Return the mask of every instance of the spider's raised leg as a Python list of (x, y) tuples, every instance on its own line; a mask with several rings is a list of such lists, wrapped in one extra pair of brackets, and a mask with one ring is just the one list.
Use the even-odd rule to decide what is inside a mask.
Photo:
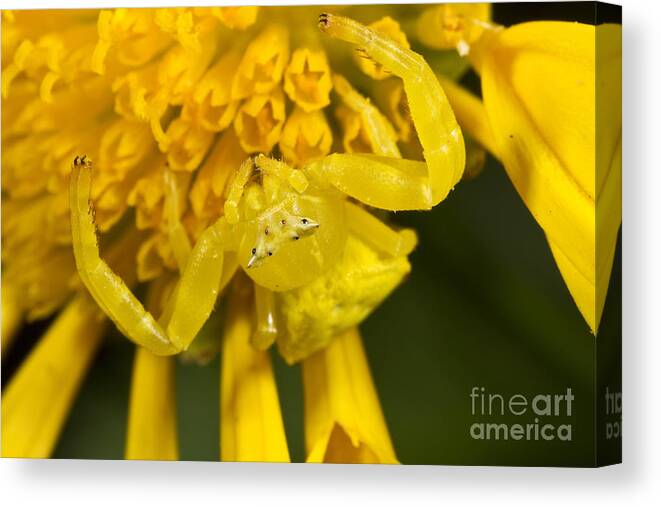
[(334, 154), (310, 165), (309, 169), (346, 193), (375, 207), (394, 210), (415, 209), (428, 209), (443, 200), (462, 176), (465, 164), (465, 149), (461, 132), (442, 88), (432, 70), (420, 55), (399, 45), (391, 39), (350, 19), (335, 15), (321, 14), (319, 27), (332, 36), (357, 45), (372, 59), (403, 80), (411, 115), (422, 146), (425, 163), (372, 155)]
[(173, 296), (171, 315), (164, 329), (143, 306), (124, 283), (100, 257), (90, 197), (91, 179), (91, 163), (84, 156), (75, 158), (72, 168), (70, 190), (71, 226), (74, 252), (77, 269), (82, 280), (100, 307), (128, 338), (158, 355), (171, 355), (186, 349), (208, 317), (214, 306), (221, 278), (223, 262), (223, 225), (220, 220), (205, 230), (191, 252), (177, 290)]
[(417, 242), (417, 237), (415, 233), (412, 229), (404, 229), (397, 231), (391, 228), (365, 209), (347, 200), (346, 204), (347, 220), (352, 232), (368, 243), (379, 251), (393, 257), (405, 256), (411, 253), (415, 247)]

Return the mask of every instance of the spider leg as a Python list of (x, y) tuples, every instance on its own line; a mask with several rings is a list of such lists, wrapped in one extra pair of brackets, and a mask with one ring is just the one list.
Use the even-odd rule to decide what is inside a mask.
[(74, 254), (79, 275), (92, 296), (107, 315), (128, 338), (158, 355), (171, 355), (186, 349), (208, 317), (215, 303), (223, 270), (223, 228), (220, 220), (205, 230), (191, 252), (177, 290), (173, 295), (170, 318), (164, 329), (144, 307), (125, 284), (100, 257), (90, 197), (91, 181), (91, 163), (83, 157), (76, 157), (72, 167), (70, 187), (71, 224)]
[(254, 160), (248, 157), (241, 165), (235, 175), (229, 187), (229, 191), (224, 206), (224, 211), (227, 222), (231, 224), (235, 224), (239, 222), (239, 203), (243, 195), (245, 187), (249, 182), (254, 170)]
[[(327, 179), (353, 197), (377, 207), (394, 210), (415, 209), (428, 209), (443, 200), (462, 176), (465, 164), (465, 149), (462, 134), (443, 90), (432, 70), (420, 55), (399, 45), (391, 39), (350, 19), (330, 14), (321, 14), (319, 24), (320, 28), (331, 36), (358, 45), (376, 62), (403, 80), (411, 115), (422, 146), (425, 162), (401, 161), (396, 158), (368, 157), (364, 155), (335, 154), (310, 165), (310, 170)], [(391, 203), (388, 198), (393, 193), (404, 193), (396, 202)], [(342, 170), (340, 165), (351, 164), (352, 170)], [(353, 178), (360, 179), (360, 186), (348, 180)], [(391, 168), (379, 177), (379, 169)], [(351, 161), (355, 157), (363, 157), (358, 161)], [(354, 171), (360, 171), (365, 174), (359, 175)], [(341, 174), (333, 176), (334, 171)]]
[(403, 229), (399, 231), (394, 230), (380, 220), (362, 207), (346, 200), (347, 221), (352, 232), (378, 250), (392, 257), (406, 256), (414, 249), (417, 242), (417, 238), (415, 232), (411, 229)]

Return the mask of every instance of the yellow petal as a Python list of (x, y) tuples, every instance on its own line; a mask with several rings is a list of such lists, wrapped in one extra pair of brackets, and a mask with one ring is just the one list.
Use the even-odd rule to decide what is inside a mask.
[(223, 340), (221, 376), (221, 419), (220, 423), (221, 461), (289, 462), (290, 460), (270, 356), (267, 352), (259, 350), (250, 345), (250, 340), (253, 333), (253, 316), (251, 292), (246, 278), (242, 276), (241, 285), (236, 285), (232, 294)]
[(101, 341), (105, 322), (95, 302), (86, 296), (77, 296), (61, 313), (13, 377), (2, 396), (2, 457), (46, 458), (50, 456), (83, 379)]
[(337, 336), (325, 349), (311, 356), (303, 362), (303, 372), (305, 403), (305, 441), (308, 462), (347, 463), (398, 463), (373, 382), (358, 330), (352, 328)]
[(136, 347), (130, 398), (128, 427), (125, 459), (158, 460), (178, 460), (176, 421), (174, 366), (173, 358), (158, 356), (141, 347)]
[(599, 82), (595, 76), (596, 54), (596, 30), (594, 26), (575, 23), (551, 22), (522, 23), (486, 37), (474, 56), (481, 73), (484, 103), (498, 153), (516, 189), (546, 234), (561, 272), (576, 303), (593, 332), (597, 331), (605, 297), (620, 220), (619, 200), (621, 163), (620, 159), (621, 117), (620, 101), (621, 49), (621, 26), (603, 25), (599, 27)]

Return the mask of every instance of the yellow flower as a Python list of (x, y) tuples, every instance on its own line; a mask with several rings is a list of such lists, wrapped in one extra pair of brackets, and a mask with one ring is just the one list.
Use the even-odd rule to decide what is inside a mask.
[[(243, 461), (290, 461), (289, 447), (272, 362), (272, 344), (288, 363), (302, 363), (305, 393), (305, 436), (308, 461), (397, 463), (357, 328), (412, 270), (408, 257), (416, 245), (416, 233), (387, 224), (388, 211), (427, 210), (439, 204), (462, 178), (466, 164), (478, 158), (465, 140), (444, 93), (461, 97), (456, 108), (472, 136), (501, 158), (524, 199), (544, 228), (566, 279), (575, 279), (570, 267), (581, 266), (591, 245), (584, 236), (585, 208), (577, 211), (571, 228), (558, 222), (565, 203), (547, 198), (550, 191), (578, 193), (590, 178), (573, 170), (587, 160), (578, 128), (585, 125), (587, 111), (548, 110), (532, 89), (559, 94), (534, 77), (536, 61), (526, 50), (536, 40), (550, 55), (548, 69), (560, 73), (561, 106), (576, 104), (568, 72), (588, 80), (580, 60), (552, 56), (585, 55), (587, 40), (559, 53), (554, 28), (531, 33), (519, 27), (498, 32), (488, 25), (489, 9), (481, 7), (420, 8), (420, 21), (413, 25), (374, 7), (372, 29), (348, 17), (326, 13), (311, 9), (236, 7), (3, 13), (2, 123), (3, 350), (22, 322), (53, 316), (54, 322), (5, 389), (2, 404), (2, 455), (48, 457), (52, 452), (68, 411), (103, 336), (105, 314), (135, 346), (125, 457), (132, 459), (178, 459), (174, 363), (178, 359), (204, 364), (222, 348), (220, 383), (220, 459)], [(410, 49), (408, 41), (470, 53), (483, 75), (484, 105), (451, 84), (441, 86), (425, 58)], [(560, 114), (564, 121), (575, 121), (572, 140), (549, 124), (522, 118), (517, 96), (537, 115)], [(617, 196), (619, 167), (615, 162), (591, 195), (592, 202)], [(544, 169), (525, 163), (532, 186), (524, 189), (520, 156), (539, 156)], [(596, 285), (611, 270), (612, 250), (605, 249), (611, 260), (597, 260)], [(611, 131), (596, 164), (618, 151)], [(610, 249), (618, 225), (604, 219), (604, 241)], [(520, 54), (522, 67), (502, 66)], [(224, 320), (224, 331), (201, 326)], [(567, 281), (578, 302), (583, 289)], [(560, 174), (540, 193), (540, 183)], [(142, 293), (154, 298), (145, 309)], [(571, 148), (557, 150), (558, 138)], [(604, 114), (617, 114), (603, 103)]]
[[(236, 277), (222, 343), (221, 458), (225, 460), (290, 460), (268, 348), (275, 341), (289, 361), (299, 361), (330, 343), (335, 334), (360, 323), (402, 280), (410, 268), (406, 257), (416, 243), (412, 231), (395, 231), (358, 205), (326, 196), (323, 175), (309, 180), (302, 171), (265, 156), (248, 159), (248, 154), (280, 152), (291, 166), (303, 167), (332, 153), (335, 126), (326, 119), (337, 108), (331, 103), (332, 71), (322, 33), (316, 30), (313, 10), (303, 39), (291, 37), (299, 21), (288, 19), (287, 8), (258, 18), (258, 7), (216, 8), (122, 9), (95, 11), (3, 12), (3, 181), (3, 354), (22, 322), (60, 314), (7, 387), (3, 399), (3, 455), (49, 457), (104, 331), (103, 312), (129, 337), (136, 325), (145, 331), (181, 336), (168, 344), (152, 337), (135, 350), (125, 454), (128, 459), (178, 459), (178, 447), (173, 359), (153, 354), (179, 352), (184, 360), (206, 364), (222, 340), (209, 328), (196, 333), (197, 323), (213, 309), (214, 298), (202, 305), (200, 295), (216, 297), (245, 263), (240, 238), (223, 238), (234, 251), (200, 261), (201, 252), (217, 250), (214, 224), (221, 220), (250, 222), (250, 214), (277, 198), (289, 203), (289, 184), (295, 193), (317, 192), (294, 204), (319, 219), (323, 228), (314, 237), (291, 246), (287, 241), (316, 232), (292, 222), (278, 234), (272, 229), (282, 269), (280, 291), (262, 266)], [(398, 154), (389, 122), (347, 83), (340, 84), (339, 98), (358, 115), (369, 152)], [(151, 308), (160, 318), (117, 319), (116, 308), (143, 307), (129, 291), (136, 281), (146, 283)], [(189, 264), (206, 266), (196, 279), (208, 287), (204, 290), (185, 273)], [(311, 271), (297, 268), (308, 264), (308, 244), (318, 249)], [(121, 261), (112, 263), (120, 277), (101, 259), (108, 256)], [(349, 233), (347, 218), (361, 227)], [(346, 304), (346, 311), (329, 313), (338, 304)], [(82, 170), (93, 159), (93, 175)], [(262, 175), (248, 174), (257, 163)], [(108, 278), (97, 287), (99, 272)], [(315, 297), (314, 312), (305, 307)], [(102, 311), (89, 299), (88, 290)], [(298, 44), (290, 56), (290, 43)]]
[(573, 298), (593, 333), (597, 333), (610, 278), (621, 214), (621, 27), (613, 25), (594, 26), (559, 22), (533, 22), (486, 33), (470, 56), (481, 76), (484, 104), (450, 84), (445, 88), (461, 123), (468, 131), (502, 161), (516, 189), (545, 233), (556, 262)]

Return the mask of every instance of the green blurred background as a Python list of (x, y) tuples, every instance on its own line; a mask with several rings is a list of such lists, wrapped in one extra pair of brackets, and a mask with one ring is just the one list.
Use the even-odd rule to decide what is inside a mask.
[[(430, 212), (396, 214), (394, 222), (417, 230), (420, 244), (411, 257), (412, 274), (361, 327), (373, 375), (399, 460), (409, 464), (474, 464), (591, 466), (594, 459), (594, 414), (596, 342), (574, 304), (554, 262), (542, 232), (514, 190), (503, 168), (491, 158), (479, 178), (459, 184), (447, 200)], [(55, 452), (55, 458), (121, 459), (123, 455), (130, 379), (134, 347), (116, 332), (105, 342), (83, 386)], [(564, 392), (570, 386), (575, 396), (572, 442), (473, 441), (469, 434), (470, 423), (481, 420), (471, 416), (469, 394), (472, 386), (484, 386), (492, 393), (529, 395)], [(206, 368), (177, 362), (177, 393), (180, 452), (181, 460), (218, 460), (219, 443), (219, 359)], [(289, 367), (273, 353), (284, 419), (293, 461), (304, 461), (302, 389), (299, 366)], [(595, 13), (593, 2), (570, 3), (495, 4), (494, 20), (505, 25), (531, 19), (562, 19), (594, 23)], [(621, 330), (621, 285), (620, 252), (619, 246), (598, 341), (617, 343)], [(3, 366), (3, 385), (48, 323), (41, 322), (26, 328)], [(477, 78), (469, 73), (463, 82), (476, 89)], [(496, 422), (528, 422), (502, 418)]]

